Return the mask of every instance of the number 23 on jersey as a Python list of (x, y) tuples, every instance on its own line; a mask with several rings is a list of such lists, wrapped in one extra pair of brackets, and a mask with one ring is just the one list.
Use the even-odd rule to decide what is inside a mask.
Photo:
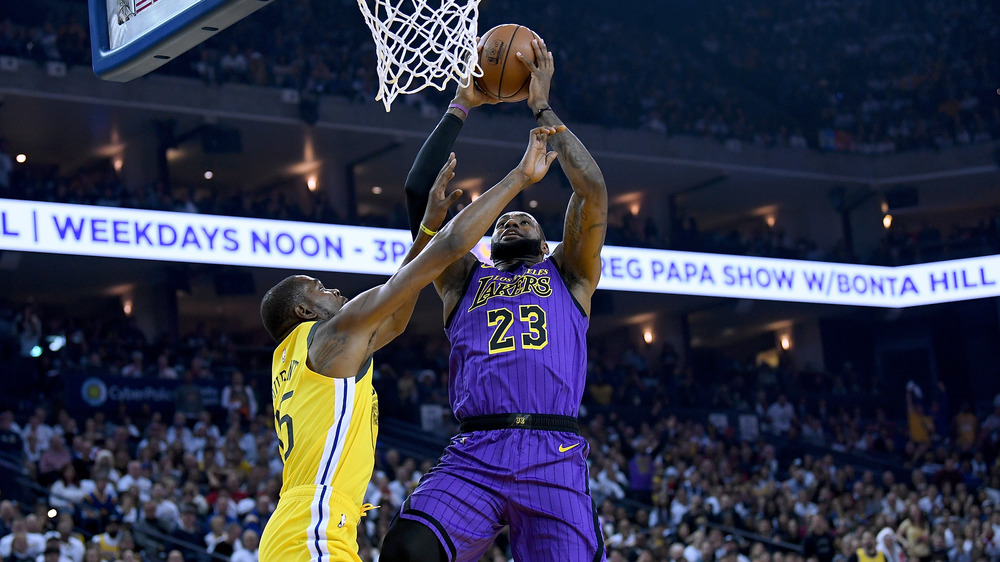
[(545, 311), (538, 304), (527, 304), (518, 306), (517, 314), (509, 308), (500, 308), (487, 311), (487, 317), (488, 325), (495, 328), (489, 340), (489, 354), (509, 352), (516, 349), (518, 342), (513, 335), (507, 335), (516, 318), (527, 326), (527, 330), (520, 334), (520, 345), (522, 349), (543, 349), (548, 344), (547, 321)]

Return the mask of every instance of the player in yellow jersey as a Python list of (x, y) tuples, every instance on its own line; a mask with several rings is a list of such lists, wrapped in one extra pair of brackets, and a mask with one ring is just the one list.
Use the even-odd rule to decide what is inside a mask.
[(499, 214), (520, 191), (543, 178), (558, 154), (546, 151), (547, 139), (558, 131), (551, 126), (532, 129), (522, 161), (506, 177), (465, 208), (437, 234), (448, 206), (461, 194), (460, 189), (445, 197), (445, 187), (454, 174), (456, 160), (453, 153), (438, 175), (424, 215), (421, 231), (397, 272), (386, 282), (348, 300), (335, 289), (327, 289), (316, 279), (302, 275), (287, 277), (269, 290), (262, 300), (261, 315), (266, 330), (279, 344), (274, 353), (272, 367), (272, 396), (280, 454), (284, 461), (282, 490), (276, 511), (268, 521), (260, 545), (261, 562), (336, 561), (358, 561), (357, 526), (364, 509), (363, 496), (373, 469), (377, 422), (377, 398), (371, 383), (372, 354), (401, 333), (407, 323), (421, 289), (440, 275), (445, 268), (472, 249)]

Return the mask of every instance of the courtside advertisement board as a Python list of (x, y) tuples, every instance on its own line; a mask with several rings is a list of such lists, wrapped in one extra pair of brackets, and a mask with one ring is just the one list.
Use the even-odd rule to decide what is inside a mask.
[[(392, 275), (398, 268), (411, 242), (409, 232), (401, 230), (207, 215), (0, 199), (0, 250), (304, 270), (384, 275)], [(1000, 296), (1000, 259), (998, 255), (896, 267), (888, 267), (607, 246), (602, 250), (602, 274), (599, 289), (609, 290), (893, 308), (899, 308)], [(489, 238), (484, 238), (473, 252), (488, 261)]]

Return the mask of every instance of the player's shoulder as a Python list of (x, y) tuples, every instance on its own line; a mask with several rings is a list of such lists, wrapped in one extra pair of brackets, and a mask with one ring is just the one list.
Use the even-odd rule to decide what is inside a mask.
[[(290, 359), (298, 359), (297, 356), (307, 351), (316, 333), (316, 328), (319, 323), (314, 321), (300, 323), (277, 345), (275, 353), (275, 357), (278, 363), (284, 363)], [(277, 356), (280, 352), (280, 358)]]

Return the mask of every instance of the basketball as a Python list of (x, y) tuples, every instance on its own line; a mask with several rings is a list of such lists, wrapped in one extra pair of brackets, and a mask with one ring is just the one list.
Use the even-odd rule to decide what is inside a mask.
[(487, 31), (480, 41), (482, 49), (479, 61), (484, 75), (475, 79), (476, 86), (488, 95), (504, 102), (516, 102), (526, 99), (528, 95), (528, 88), (531, 74), (528, 68), (517, 58), (516, 53), (520, 52), (529, 60), (534, 61), (535, 57), (531, 41), (540, 37), (527, 27), (515, 24), (501, 24)]

